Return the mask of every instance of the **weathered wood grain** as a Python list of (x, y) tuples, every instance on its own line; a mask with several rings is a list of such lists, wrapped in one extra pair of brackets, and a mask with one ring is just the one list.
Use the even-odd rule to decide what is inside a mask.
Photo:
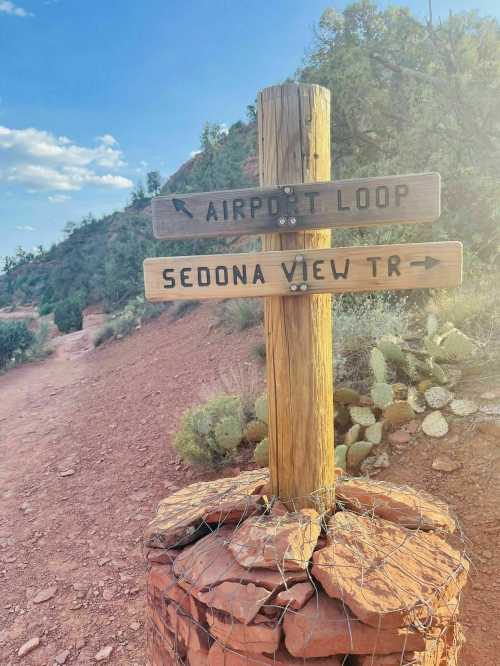
[[(172, 239), (268, 233), (276, 231), (289, 232), (305, 229), (370, 226), (394, 223), (431, 223), (440, 216), (440, 176), (436, 173), (426, 173), (325, 182), (297, 184), (291, 188), (267, 187), (184, 195), (183, 194), (154, 198), (152, 204), (154, 233), (158, 239)], [(260, 161), (267, 168), (275, 170), (274, 155)], [(316, 168), (318, 160), (314, 155), (305, 157), (306, 162), (310, 159), (309, 167)], [(287, 185), (297, 178), (290, 173), (286, 180), (280, 179), (281, 185)], [(277, 148), (284, 157), (283, 137), (277, 140)], [(288, 163), (288, 171), (295, 163), (295, 157)], [(286, 108), (287, 120), (291, 118), (291, 110)]]
[[(332, 506), (334, 482), (333, 404), (333, 351), (331, 295), (312, 295), (307, 297), (273, 296), (266, 299), (265, 312), (267, 386), (269, 410), (270, 471), (273, 494), (284, 500), (294, 498), (295, 507), (312, 506), (311, 493), (315, 493), (320, 507)], [(257, 106), (260, 185), (264, 187), (331, 180), (330, 135), (330, 91), (320, 86), (300, 84), (269, 87), (259, 93)], [(330, 248), (331, 244), (331, 230), (266, 234), (262, 239), (265, 250)]]
[(144, 262), (146, 294), (149, 301), (162, 301), (185, 299), (214, 299), (296, 295), (311, 294), (456, 287), (460, 284), (462, 272), (462, 245), (458, 242), (406, 244), (306, 250), (295, 250), (148, 259)]

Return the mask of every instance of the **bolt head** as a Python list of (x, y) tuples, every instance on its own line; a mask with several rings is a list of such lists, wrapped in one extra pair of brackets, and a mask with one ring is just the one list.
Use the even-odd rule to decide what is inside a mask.
[(295, 257), (295, 261), (298, 263), (300, 263), (304, 262), (305, 258), (304, 255), (298, 255)]
[(278, 225), (281, 226), (286, 226), (287, 222), (286, 218), (284, 217), (280, 217), (278, 220)]
[(299, 287), (300, 290), (304, 292), (308, 290), (308, 287), (307, 283), (301, 283)]
[(293, 187), (291, 186), (284, 186), (283, 189), (284, 193), (288, 195), (292, 194), (293, 192)]
[(298, 290), (298, 285), (296, 284), (291, 284), (289, 288), (290, 288), (290, 291), (295, 292)]
[(297, 223), (297, 219), (294, 217), (290, 217), (288, 220), (288, 224), (291, 226), (295, 226)]

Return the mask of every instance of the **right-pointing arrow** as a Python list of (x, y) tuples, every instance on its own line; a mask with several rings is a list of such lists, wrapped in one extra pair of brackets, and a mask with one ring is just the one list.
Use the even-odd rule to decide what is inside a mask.
[(425, 267), (426, 270), (430, 269), (434, 267), (440, 263), (440, 260), (426, 255), (425, 260), (421, 261), (414, 261), (410, 262), (410, 266), (421, 266)]

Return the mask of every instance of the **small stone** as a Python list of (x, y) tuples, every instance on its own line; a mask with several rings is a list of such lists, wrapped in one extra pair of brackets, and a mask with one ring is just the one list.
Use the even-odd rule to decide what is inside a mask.
[(390, 464), (389, 456), (387, 452), (382, 452), (381, 454), (376, 457), (373, 463), (373, 468), (378, 469), (382, 469), (387, 468), (391, 465)]
[(64, 665), (69, 657), (70, 655), (70, 650), (64, 650), (54, 657), (54, 662), (59, 665)]
[(490, 438), (500, 441), (500, 421), (483, 421), (478, 424), (479, 431), (484, 435)]
[(460, 463), (452, 460), (448, 457), (443, 455), (443, 456), (436, 457), (432, 463), (432, 469), (437, 471), (449, 473), (455, 471), (461, 467)]
[(480, 408), (481, 413), (488, 415), (495, 416), (500, 416), (500, 405), (485, 405)]
[(252, 622), (270, 596), (270, 592), (264, 588), (258, 587), (254, 584), (243, 585), (236, 582), (225, 582), (204, 593), (196, 593), (196, 598), (210, 608), (215, 608), (223, 611), (236, 620), (244, 624), (248, 624)]
[(141, 626), (139, 622), (135, 621), (128, 626), (134, 631), (138, 631), (139, 630)]
[(420, 422), (415, 419), (404, 425), (403, 429), (406, 431), (411, 435), (415, 435), (418, 431), (420, 427)]
[(115, 595), (115, 589), (113, 588), (105, 588), (103, 592), (103, 598), (107, 601), (108, 601), (112, 600)]
[(410, 433), (405, 430), (401, 429), (391, 433), (390, 433), (388, 438), (390, 443), (394, 445), (399, 445), (408, 443), (410, 441), (411, 437)]
[(58, 475), (61, 477), (66, 477), (71, 476), (75, 474), (75, 470), (73, 469), (69, 469), (64, 471), (63, 471)]
[(445, 436), (448, 432), (449, 428), (446, 420), (440, 411), (434, 411), (426, 416), (422, 423), (422, 429), (425, 434), (431, 437), (440, 438)]
[(478, 411), (478, 405), (474, 401), (466, 399), (460, 400), (461, 399), (456, 399), (451, 401), (449, 406), (451, 410), (455, 415), (460, 416), (468, 416), (473, 414)]
[(95, 655), (94, 659), (97, 661), (104, 661), (108, 659), (111, 655), (113, 650), (113, 646), (109, 645), (103, 648)]
[(103, 566), (110, 562), (110, 558), (106, 557), (105, 557), (98, 559), (98, 566), (102, 567)]
[(307, 582), (297, 584), (278, 594), (275, 603), (281, 606), (286, 606), (294, 610), (301, 610), (314, 594), (315, 590), (312, 584)]
[(440, 409), (447, 405), (453, 398), (453, 394), (445, 388), (440, 386), (434, 386), (425, 391), (425, 399), (427, 403), (431, 409)]
[(57, 586), (51, 586), (51, 587), (44, 589), (37, 593), (37, 595), (32, 599), (33, 603), (37, 604), (45, 602), (49, 600), (54, 597), (57, 591)]
[(23, 657), (31, 652), (35, 649), (40, 645), (40, 637), (34, 637), (23, 644), (19, 649), (17, 653), (19, 657)]

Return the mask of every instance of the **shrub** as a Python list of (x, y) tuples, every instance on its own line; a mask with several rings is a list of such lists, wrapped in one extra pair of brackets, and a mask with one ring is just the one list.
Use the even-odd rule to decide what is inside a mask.
[(107, 325), (101, 328), (97, 333), (94, 339), (94, 346), (97, 347), (101, 345), (106, 341), (115, 337), (115, 329), (111, 324), (107, 324)]
[(194, 309), (200, 305), (200, 301), (196, 300), (179, 300), (174, 303), (172, 309), (172, 317), (175, 319), (179, 319), (186, 315), (190, 311)]
[(222, 303), (219, 309), (218, 316), (218, 321), (232, 331), (241, 331), (251, 327), (263, 321), (263, 306), (262, 299), (257, 299), (247, 298), (245, 299), (235, 299)]
[(29, 329), (26, 323), (22, 321), (0, 321), (0, 369), (5, 369), (10, 362), (20, 360), (26, 353), (35, 340), (35, 336)]
[(57, 305), (54, 312), (54, 321), (56, 325), (61, 333), (68, 333), (82, 329), (83, 321), (82, 311), (80, 306), (74, 299), (66, 299)]
[(44, 303), (39, 306), (38, 311), (40, 316), (42, 317), (47, 315), (53, 312), (54, 308), (53, 304), (49, 303)]
[(365, 376), (368, 365), (368, 353), (377, 340), (386, 335), (402, 337), (408, 333), (409, 327), (409, 309), (406, 297), (395, 297), (393, 294), (382, 292), (367, 294), (344, 294), (334, 299), (334, 352), (335, 374), (336, 381), (340, 383), (346, 382), (355, 383)]
[(252, 350), (253, 356), (265, 364), (267, 352), (266, 351), (266, 343), (263, 341), (259, 341), (253, 346)]
[(174, 445), (182, 458), (196, 464), (207, 464), (213, 466), (217, 466), (231, 461), (235, 451), (243, 438), (244, 430), (244, 419), (242, 403), (240, 397), (221, 394), (203, 404), (187, 410), (183, 415), (180, 428), (175, 437)]

